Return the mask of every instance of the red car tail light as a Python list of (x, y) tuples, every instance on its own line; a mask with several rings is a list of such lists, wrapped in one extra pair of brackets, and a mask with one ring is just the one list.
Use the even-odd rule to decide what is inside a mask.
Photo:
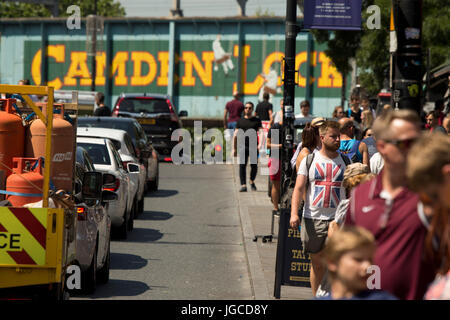
[(180, 121), (179, 120), (174, 108), (171, 103), (169, 99), (166, 100), (166, 101), (169, 107), (170, 113), (170, 117), (171, 121), (176, 122)]
[(124, 99), (125, 98), (120, 98), (117, 103), (112, 112), (112, 117), (118, 117), (119, 113), (120, 104)]
[(81, 206), (77, 206), (76, 208), (77, 216), (77, 220), (80, 221), (86, 221), (87, 219), (87, 212), (86, 208)]
[(115, 192), (119, 189), (120, 185), (120, 180), (116, 178), (116, 180), (113, 186), (112, 185), (108, 185), (105, 187), (103, 187), (103, 190), (106, 191), (110, 191)]

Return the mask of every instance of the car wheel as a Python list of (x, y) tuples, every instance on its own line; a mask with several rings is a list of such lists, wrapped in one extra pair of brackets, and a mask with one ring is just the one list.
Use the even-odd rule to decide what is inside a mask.
[(108, 246), (106, 259), (104, 265), (98, 270), (97, 277), (99, 283), (104, 284), (108, 282), (109, 281), (110, 273), (110, 243), (108, 243)]
[(122, 239), (124, 240), (127, 239), (127, 235), (128, 221), (129, 219), (127, 213), (127, 209), (125, 209), (124, 216), (124, 220), (121, 226), (119, 227), (118, 232), (118, 236)]
[(133, 201), (133, 203), (132, 207), (128, 221), (127, 229), (128, 231), (132, 231), (134, 227), (134, 219), (136, 212), (136, 201)]
[(151, 191), (156, 191), (158, 190), (159, 180), (159, 170), (158, 168), (157, 174), (154, 181), (148, 181), (148, 189)]
[(82, 274), (82, 283), (81, 290), (86, 293), (92, 293), (95, 291), (96, 287), (97, 264), (97, 247), (94, 252), (91, 264), (87, 270), (83, 273)]
[(137, 219), (139, 211), (139, 200), (138, 202), (137, 197), (134, 202), (134, 212), (133, 210), (134, 216), (133, 214), (134, 219)]
[(144, 212), (144, 195), (141, 200), (138, 201), (138, 207), (137, 212), (140, 213)]

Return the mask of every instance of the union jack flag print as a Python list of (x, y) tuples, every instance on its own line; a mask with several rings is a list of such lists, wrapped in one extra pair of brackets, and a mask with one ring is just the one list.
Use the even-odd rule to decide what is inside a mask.
[(340, 189), (343, 179), (343, 170), (340, 165), (332, 163), (316, 163), (315, 166), (315, 175), (314, 173), (315, 181), (314, 194), (313, 198), (312, 205), (316, 207), (329, 208), (336, 208), (340, 201)]

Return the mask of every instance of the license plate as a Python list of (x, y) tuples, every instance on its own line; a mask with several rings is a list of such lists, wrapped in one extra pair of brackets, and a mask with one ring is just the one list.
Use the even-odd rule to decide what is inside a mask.
[(142, 124), (150, 125), (154, 125), (156, 122), (156, 120), (154, 119), (140, 119), (138, 122)]

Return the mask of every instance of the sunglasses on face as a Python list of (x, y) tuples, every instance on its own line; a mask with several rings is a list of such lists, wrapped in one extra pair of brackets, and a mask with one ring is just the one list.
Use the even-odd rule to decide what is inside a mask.
[(396, 140), (386, 140), (387, 143), (389, 143), (393, 144), (398, 148), (403, 150), (408, 149), (416, 142), (417, 138), (410, 138), (412, 139)]
[(252, 109), (252, 107), (245, 107), (245, 109)]

